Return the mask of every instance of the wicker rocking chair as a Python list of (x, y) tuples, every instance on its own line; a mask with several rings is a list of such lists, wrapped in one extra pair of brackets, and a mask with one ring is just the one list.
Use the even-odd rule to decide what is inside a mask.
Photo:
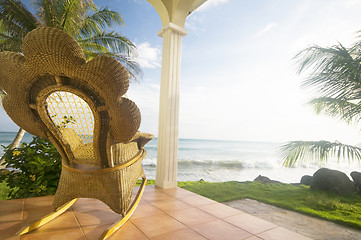
[[(123, 97), (129, 86), (129, 74), (120, 63), (110, 57), (100, 56), (86, 62), (82, 50), (75, 40), (66, 33), (56, 28), (37, 28), (28, 34), (23, 41), (23, 55), (11, 52), (0, 52), (0, 88), (5, 91), (6, 95), (3, 99), (3, 106), (6, 112), (17, 125), (34, 135), (48, 139), (55, 145), (62, 157), (62, 171), (58, 187), (53, 204), (55, 211), (36, 222), (24, 228), (19, 234), (23, 234), (37, 228), (58, 216), (65, 211), (79, 198), (96, 198), (107, 204), (114, 212), (122, 214), (123, 218), (105, 231), (100, 239), (107, 238), (127, 221), (139, 202), (145, 186), (146, 179), (141, 164), (146, 154), (143, 146), (154, 137), (148, 134), (138, 132), (140, 121), (140, 112), (135, 103)], [(144, 179), (135, 199), (131, 202), (133, 188), (139, 178)]]

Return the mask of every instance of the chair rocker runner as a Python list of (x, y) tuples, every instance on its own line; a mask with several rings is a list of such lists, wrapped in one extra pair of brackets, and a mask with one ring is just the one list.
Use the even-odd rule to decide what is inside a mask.
[[(123, 97), (129, 86), (129, 75), (123, 66), (114, 59), (103, 56), (99, 56), (87, 62), (81, 48), (73, 38), (66, 33), (56, 28), (37, 28), (28, 34), (23, 40), (23, 55), (11, 52), (0, 52), (0, 88), (4, 90), (6, 94), (3, 99), (3, 106), (6, 112), (17, 125), (34, 135), (48, 139), (54, 144), (62, 157), (62, 170), (58, 187), (53, 204), (55, 211), (21, 230), (19, 234), (24, 234), (41, 226), (58, 216), (69, 208), (79, 198), (96, 198), (107, 204), (115, 212), (120, 214), (124, 217), (106, 230), (100, 238), (105, 239), (118, 229), (128, 220), (139, 202), (145, 186), (146, 180), (141, 164), (146, 155), (144, 146), (154, 135), (138, 132), (141, 118), (139, 108), (130, 100)], [(132, 191), (139, 177), (144, 180), (131, 204)]]

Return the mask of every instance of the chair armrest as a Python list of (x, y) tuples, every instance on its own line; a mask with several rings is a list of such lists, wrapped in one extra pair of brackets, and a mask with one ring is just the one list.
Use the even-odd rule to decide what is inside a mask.
[(143, 148), (148, 142), (154, 138), (154, 135), (147, 133), (137, 132), (132, 139), (131, 142), (136, 142), (139, 150), (143, 149)]

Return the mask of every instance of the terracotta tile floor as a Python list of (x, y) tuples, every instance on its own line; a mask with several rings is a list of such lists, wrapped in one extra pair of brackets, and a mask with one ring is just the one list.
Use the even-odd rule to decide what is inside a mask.
[[(239, 240), (243, 239), (254, 240), (260, 239), (269, 240), (273, 239), (278, 240), (286, 239), (299, 240), (305, 240), (309, 238), (274, 224), (222, 204), (213, 201), (180, 188), (168, 189), (160, 189), (153, 186), (147, 186), (142, 199), (130, 220), (119, 230), (108, 239), (117, 240), (209, 240)], [(15, 234), (23, 226), (50, 212), (53, 196), (13, 200), (0, 201), (0, 240), (7, 240), (20, 239), (24, 240), (59, 239), (73, 240), (84, 239), (98, 239), (104, 230), (122, 216), (113, 212), (103, 203), (94, 199), (80, 199), (65, 213), (38, 229), (20, 237)]]

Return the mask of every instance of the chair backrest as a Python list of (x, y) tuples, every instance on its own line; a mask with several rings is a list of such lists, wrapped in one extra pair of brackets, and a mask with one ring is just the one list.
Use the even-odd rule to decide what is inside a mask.
[[(101, 167), (101, 162), (96, 158), (95, 151), (94, 130), (95, 121), (93, 111), (87, 102), (85, 101), (79, 96), (71, 92), (65, 91), (56, 91), (51, 93), (46, 97), (45, 102), (39, 101), (45, 103), (45, 109), (47, 111), (39, 116), (46, 116), (43, 121), (46, 122), (48, 127), (64, 148), (69, 160), (70, 165), (79, 164), (87, 164)], [(40, 105), (39, 109), (44, 110)]]
[(5, 52), (0, 54), (0, 87), (7, 93), (3, 100), (4, 108), (13, 121), (31, 134), (49, 139), (54, 143), (66, 164), (72, 166), (79, 164), (87, 164), (101, 168), (112, 167), (117, 164), (121, 164), (124, 159), (118, 158), (115, 163), (112, 159), (111, 146), (118, 143), (127, 143), (132, 140), (137, 133), (140, 123), (140, 111), (134, 103), (123, 96), (129, 87), (129, 75), (125, 68), (114, 59), (104, 56), (99, 56), (87, 62), (81, 48), (75, 40), (63, 31), (55, 28), (37, 28), (28, 34), (23, 41), (23, 55), (17, 53)]
[(93, 167), (104, 168), (112, 166), (107, 145), (109, 129), (109, 115), (106, 108), (99, 112), (99, 107), (104, 105), (102, 98), (97, 92), (91, 90), (81, 81), (77, 79), (71, 79), (65, 76), (56, 76), (46, 75), (41, 77), (33, 83), (30, 89), (31, 102), (35, 102), (34, 111), (44, 125), (43, 129), (62, 155), (64, 164), (75, 168), (79, 165), (92, 165)]

